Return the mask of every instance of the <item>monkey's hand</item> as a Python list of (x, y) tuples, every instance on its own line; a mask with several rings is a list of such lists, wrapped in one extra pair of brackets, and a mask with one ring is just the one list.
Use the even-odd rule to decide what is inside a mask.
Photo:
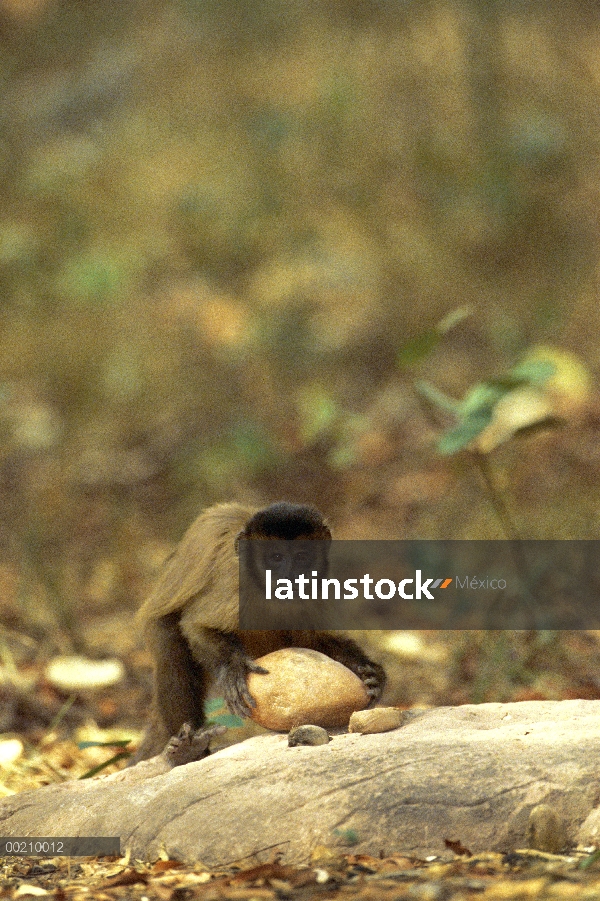
[(368, 705), (371, 706), (380, 699), (386, 683), (386, 675), (383, 667), (371, 661), (363, 663), (359, 663), (351, 667), (363, 682), (370, 700)]
[(215, 724), (207, 727), (201, 727), (195, 731), (189, 723), (185, 723), (177, 735), (171, 738), (161, 754), (171, 768), (189, 763), (203, 758), (208, 755), (208, 746), (210, 741), (214, 736), (222, 734), (227, 730), (225, 726)]
[(247, 677), (250, 672), (262, 674), (267, 674), (269, 671), (258, 665), (242, 651), (237, 651), (229, 660), (226, 666), (223, 666), (217, 678), (218, 683), (222, 689), (227, 706), (231, 712), (243, 717), (249, 717), (252, 708), (257, 705), (249, 691), (247, 683)]

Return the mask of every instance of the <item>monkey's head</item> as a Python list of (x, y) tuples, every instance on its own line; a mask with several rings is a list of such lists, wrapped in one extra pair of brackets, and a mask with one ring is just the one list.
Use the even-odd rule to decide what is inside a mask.
[[(323, 574), (327, 566), (327, 546), (332, 539), (331, 533), (321, 513), (312, 506), (278, 502), (254, 514), (236, 538), (236, 550), (239, 550), (239, 539), (261, 539), (261, 544), (253, 545), (250, 559), (251, 571), (256, 579), (264, 585), (264, 571), (270, 568), (275, 578), (292, 578), (318, 567)], [(312, 547), (309, 542), (327, 542)]]
[(331, 533), (321, 513), (315, 508), (311, 506), (294, 504), (286, 502), (278, 502), (254, 514), (240, 533), (238, 538), (280, 540), (318, 540), (331, 541)]
[[(327, 575), (329, 546), (332, 539), (331, 533), (321, 513), (311, 506), (279, 502), (257, 512), (251, 517), (237, 537), (236, 548), (240, 554), (245, 578), (240, 578), (240, 622), (246, 622), (242, 629), (323, 629), (323, 603), (317, 604), (305, 595), (282, 598), (275, 591), (275, 599), (265, 599), (265, 581), (268, 570), (273, 586), (278, 586), (281, 580), (293, 582), (302, 574), (307, 580), (318, 571), (320, 576)], [(243, 547), (238, 546), (241, 539)]]

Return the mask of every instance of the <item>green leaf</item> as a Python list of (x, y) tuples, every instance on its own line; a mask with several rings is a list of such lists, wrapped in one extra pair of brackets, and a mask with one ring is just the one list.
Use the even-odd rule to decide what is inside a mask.
[(540, 388), (550, 378), (556, 373), (556, 366), (549, 361), (532, 360), (526, 361), (515, 366), (504, 375), (488, 380), (487, 384), (503, 389), (507, 392), (524, 385), (533, 385)]
[(495, 407), (501, 399), (523, 384), (540, 386), (555, 373), (555, 365), (547, 361), (532, 360), (519, 364), (511, 369), (506, 375), (479, 383), (470, 390), (461, 402), (450, 402), (440, 391), (426, 383), (419, 383), (419, 390), (439, 407), (457, 416), (458, 422), (440, 438), (438, 444), (438, 451), (445, 455), (452, 455), (465, 449), (492, 421)]
[(581, 860), (578, 865), (578, 868), (582, 870), (586, 870), (594, 864), (600, 861), (600, 849), (596, 849), (593, 853)]
[(121, 752), (103, 763), (86, 772), (86, 773), (79, 777), (81, 779), (85, 779), (93, 777), (109, 766), (124, 759), (131, 757), (131, 753), (126, 751), (127, 752)]
[(468, 393), (465, 398), (460, 404), (460, 413), (461, 417), (470, 417), (491, 412), (497, 403), (508, 391), (507, 389), (485, 382), (473, 387)]
[(458, 423), (444, 434), (438, 443), (438, 450), (445, 455), (451, 455), (465, 449), (492, 421), (494, 408), (500, 399), (507, 393), (507, 389), (486, 382), (474, 386), (462, 402), (458, 406)]
[(212, 713), (225, 707), (225, 702), (223, 698), (211, 698), (206, 701), (204, 706), (206, 715), (208, 715)]
[(212, 716), (208, 722), (209, 725), (212, 724), (222, 725), (228, 728), (238, 728), (244, 724), (244, 719), (236, 715), (228, 713)]
[(493, 407), (486, 410), (478, 410), (472, 413), (463, 419), (455, 426), (443, 435), (438, 443), (438, 448), (439, 452), (445, 455), (451, 455), (465, 449), (487, 426), (491, 422), (493, 414)]
[(509, 375), (518, 384), (526, 383), (538, 386), (542, 386), (550, 378), (556, 373), (557, 368), (555, 364), (549, 361), (543, 360), (529, 360), (521, 363), (511, 369)]
[(429, 383), (425, 381), (418, 381), (415, 386), (417, 391), (435, 406), (444, 411), (452, 414), (459, 415), (461, 408), (461, 403), (449, 397)]
[(472, 315), (473, 311), (473, 307), (469, 304), (467, 304), (457, 308), (446, 315), (437, 325), (437, 332), (441, 335), (445, 334), (465, 319)]
[(119, 740), (102, 742), (98, 741), (82, 741), (77, 744), (78, 749), (81, 750), (93, 747), (119, 747), (126, 748), (131, 741), (131, 739), (125, 739), (123, 740)]
[(334, 835), (342, 840), (344, 844), (351, 845), (356, 845), (359, 841), (359, 837), (357, 832), (353, 829), (340, 829), (336, 828), (332, 831)]

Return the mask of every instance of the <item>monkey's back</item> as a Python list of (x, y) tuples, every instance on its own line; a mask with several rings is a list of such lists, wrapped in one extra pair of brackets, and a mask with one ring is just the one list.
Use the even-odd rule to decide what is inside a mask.
[(174, 552), (166, 562), (151, 593), (138, 611), (138, 621), (146, 626), (171, 613), (181, 611), (193, 601), (194, 617), (203, 627), (224, 630), (236, 630), (238, 626), (239, 571), (237, 557), (234, 552), (235, 539), (255, 510), (239, 504), (227, 503), (213, 506), (201, 513), (186, 532)]

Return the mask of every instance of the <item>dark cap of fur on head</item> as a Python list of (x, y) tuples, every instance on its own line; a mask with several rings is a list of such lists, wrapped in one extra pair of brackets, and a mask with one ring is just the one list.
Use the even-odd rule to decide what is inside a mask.
[(240, 537), (292, 540), (297, 539), (331, 540), (331, 534), (320, 512), (312, 506), (294, 504), (286, 502), (279, 502), (255, 513), (248, 522)]

